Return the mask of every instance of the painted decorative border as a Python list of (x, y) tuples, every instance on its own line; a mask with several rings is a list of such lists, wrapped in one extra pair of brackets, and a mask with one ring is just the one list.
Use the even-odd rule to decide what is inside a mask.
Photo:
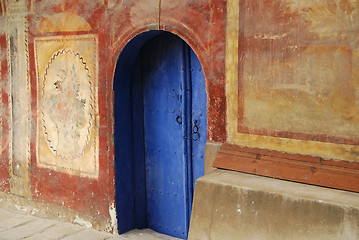
[(295, 139), (302, 140), (306, 140), (331, 143), (338, 144), (359, 145), (359, 137), (346, 137), (334, 136), (326, 134), (310, 134), (298, 132), (286, 131), (279, 131), (267, 129), (258, 129), (247, 127), (243, 122), (243, 99), (241, 99), (243, 96), (241, 89), (238, 94), (240, 96), (238, 102), (239, 100), (238, 129), (238, 133), (251, 134), (266, 136), (275, 137)]
[[(47, 168), (61, 172), (83, 177), (98, 178), (99, 168), (99, 160), (98, 105), (97, 97), (98, 81), (98, 43), (97, 36), (92, 34), (87, 35), (39, 37), (34, 39), (36, 74), (38, 87), (37, 102), (38, 107), (37, 116), (38, 121), (37, 132), (37, 167)], [(79, 144), (79, 149), (72, 145)], [(73, 150), (67, 152), (68, 147)]]
[[(85, 147), (89, 144), (92, 125), (93, 120), (94, 122), (94, 117), (92, 113), (94, 109), (93, 99), (92, 97), (94, 90), (92, 89), (94, 84), (87, 65), (83, 58), (79, 53), (74, 51), (71, 49), (61, 49), (54, 54), (50, 59), (46, 66), (44, 75), (43, 76), (43, 80), (41, 88), (41, 94), (40, 99), (45, 95), (45, 84), (48, 80), (48, 73), (49, 69), (52, 64), (59, 56), (68, 54), (73, 56), (77, 58), (83, 64), (83, 68), (86, 70), (91, 93), (90, 98), (91, 102), (89, 104), (92, 110), (89, 114), (89, 120), (87, 123), (87, 131), (86, 140), (84, 146), (78, 154), (70, 156), (70, 158), (74, 158), (76, 159), (81, 157), (84, 155)], [(55, 148), (57, 148), (54, 144), (52, 140), (49, 136), (49, 130), (46, 126), (47, 124), (44, 111), (41, 111), (41, 119), (42, 125), (46, 139), (49, 145), (49, 148), (59, 157), (66, 160), (69, 160), (67, 156), (64, 155)], [(55, 82), (55, 89), (61, 88), (60, 83)]]
[(28, 9), (29, 5), (32, 5), (33, 0), (27, 1), (29, 0), (4, 0), (6, 1), (6, 11), (10, 14), (22, 13), (26, 13)]
[[(7, 47), (8, 71), (8, 77), (6, 90), (8, 99), (8, 105), (7, 109), (8, 113), (6, 117), (8, 130), (8, 137), (7, 141), (8, 147), (9, 169), (10, 186), (11, 192), (19, 195), (28, 197), (30, 194), (30, 188), (28, 188), (29, 178), (29, 171), (31, 162), (30, 145), (30, 138), (31, 124), (30, 120), (31, 110), (31, 87), (30, 80), (28, 28), (28, 17), (24, 14), (17, 14), (11, 15), (7, 14), (7, 24), (8, 32), (6, 36)], [(19, 125), (17, 121), (20, 117), (22, 120)], [(20, 88), (24, 90), (19, 91)]]
[(2, 15), (4, 16), (5, 14), (5, 9), (4, 0), (0, 0), (1, 14)]
[(8, 147), (8, 152), (9, 172), (9, 177), (11, 178), (13, 174), (13, 168), (12, 155), (13, 149), (12, 138), (13, 140), (12, 133), (12, 126), (13, 126), (12, 122), (13, 117), (12, 112), (11, 90), (12, 92), (11, 83), (11, 63), (10, 42), (10, 36), (6, 34), (7, 50), (7, 76), (9, 80), (7, 81), (7, 85), (6, 89), (7, 93), (6, 94), (8, 98), (7, 100), (7, 104), (8, 108), (7, 107), (8, 113), (7, 117), (8, 133), (8, 139), (7, 143)]

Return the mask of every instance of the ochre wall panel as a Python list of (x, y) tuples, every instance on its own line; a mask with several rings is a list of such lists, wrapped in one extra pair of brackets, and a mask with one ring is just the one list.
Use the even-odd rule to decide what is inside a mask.
[[(242, 1), (228, 1), (227, 16), (226, 72), (227, 122), (228, 144), (224, 144), (214, 164), (216, 167), (283, 179), (354, 191), (358, 191), (358, 165), (359, 157), (358, 87), (358, 26), (359, 1), (296, 1), (286, 0), (264, 1)], [(265, 158), (261, 155), (263, 149), (276, 150), (268, 153)], [(254, 155), (243, 154), (249, 151)]]
[(296, 1), (286, 0), (264, 1), (228, 1), (227, 16), (227, 38), (226, 83), (228, 108), (227, 142), (250, 147), (257, 147), (307, 155), (320, 156), (324, 158), (351, 161), (358, 161), (359, 143), (358, 100), (358, 59), (358, 16), (359, 8), (358, 1)]
[[(239, 51), (243, 60), (240, 73), (241, 86), (239, 96), (239, 132), (248, 132), (252, 131), (257, 134), (313, 140), (338, 143), (359, 144), (359, 123), (358, 100), (355, 95), (358, 90), (357, 75), (354, 65), (359, 62), (356, 52), (359, 47), (354, 33), (358, 30), (357, 22), (359, 17), (355, 13), (359, 10), (355, 3), (346, 3), (347, 7), (354, 7), (350, 11), (340, 4), (325, 2), (302, 1), (298, 3), (290, 1), (275, 0), (277, 1), (245, 1), (241, 7), (245, 9), (239, 20), (245, 22), (239, 30), (243, 37), (239, 42)], [(321, 27), (330, 23), (332, 27), (342, 25), (344, 29)]]
[(97, 95), (98, 89), (98, 40), (96, 35), (95, 34), (79, 35), (40, 37), (34, 38), (34, 44), (38, 91), (38, 124), (37, 145), (38, 151), (37, 166), (52, 169), (83, 177), (98, 178), (99, 171), (98, 166), (98, 124), (98, 99)]

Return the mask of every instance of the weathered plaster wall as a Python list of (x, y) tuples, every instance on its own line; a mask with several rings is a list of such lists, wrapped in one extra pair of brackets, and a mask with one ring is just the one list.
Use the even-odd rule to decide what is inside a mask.
[(109, 210), (113, 201), (110, 200), (109, 193), (110, 178), (108, 173), (111, 160), (107, 147), (110, 143), (110, 134), (106, 115), (108, 103), (106, 75), (107, 65), (99, 62), (105, 63), (108, 55), (108, 42), (104, 39), (108, 26), (105, 25), (104, 14), (106, 7), (102, 1), (71, 1), (53, 2), (34, 1), (33, 6), (33, 12), (30, 16), (29, 31), (31, 35), (29, 39), (30, 44), (32, 100), (33, 113), (32, 118), (31, 152), (32, 156), (31, 192), (34, 200), (62, 206), (95, 217), (97, 222), (107, 222), (107, 228), (112, 225)]
[(359, 2), (355, 0), (349, 1), (293, 1), (287, 0), (265, 1), (228, 1), (227, 16), (227, 36), (226, 83), (228, 107), (228, 141), (236, 144), (277, 150), (351, 161), (359, 161), (358, 114), (358, 59)]
[(1, 6), (0, 26), (1, 126), (0, 190), (37, 202), (63, 207), (82, 214), (99, 228), (110, 230), (116, 226), (113, 220), (114, 203), (113, 94), (112, 85), (117, 58), (128, 42), (139, 33), (150, 30), (166, 30), (178, 35), (190, 45), (200, 60), (205, 74), (208, 99), (208, 132), (207, 163), (213, 161), (221, 143), (226, 141), (233, 144), (351, 161), (359, 161), (359, 92), (358, 73), (359, 49), (358, 42), (359, 0), (298, 1), (290, 0), (256, 0), (185, 0), (99, 0), (95, 1), (77, 0), (50, 1), (38, 0), (0, 0)]
[(5, 1), (1, 1), (1, 15), (0, 19), (1, 23), (0, 37), (1, 41), (1, 92), (2, 114), (1, 121), (2, 125), (1, 130), (2, 154), (1, 159), (3, 168), (1, 176), (3, 179), (2, 184), (2, 190), (11, 191), (11, 193), (29, 197), (30, 195), (30, 177), (29, 173), (30, 157), (30, 108), (31, 100), (30, 91), (28, 37), (27, 1), (21, 1), (5, 3)]

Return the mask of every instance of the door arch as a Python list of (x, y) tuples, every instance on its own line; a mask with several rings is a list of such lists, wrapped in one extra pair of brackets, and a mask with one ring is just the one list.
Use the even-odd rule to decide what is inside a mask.
[(204, 152), (207, 130), (207, 100), (204, 75), (199, 60), (187, 44), (176, 35), (163, 31), (151, 31), (138, 35), (127, 44), (118, 58), (114, 79), (115, 102), (114, 107), (115, 129), (115, 180), (117, 217), (119, 234), (135, 228), (144, 228), (148, 227), (159, 232), (181, 238), (187, 238), (190, 217), (194, 185), (195, 180), (204, 174)]

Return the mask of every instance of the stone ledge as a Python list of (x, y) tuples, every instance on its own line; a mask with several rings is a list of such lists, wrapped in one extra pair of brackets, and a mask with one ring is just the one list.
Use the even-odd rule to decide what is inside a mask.
[(355, 193), (308, 185), (224, 170), (215, 170), (215, 171), (199, 179), (196, 184), (190, 230), (188, 239), (192, 240), (219, 239), (241, 239), (250, 240), (273, 239), (277, 240), (306, 239), (321, 239), (325, 240), (336, 239), (359, 239), (359, 194)]

